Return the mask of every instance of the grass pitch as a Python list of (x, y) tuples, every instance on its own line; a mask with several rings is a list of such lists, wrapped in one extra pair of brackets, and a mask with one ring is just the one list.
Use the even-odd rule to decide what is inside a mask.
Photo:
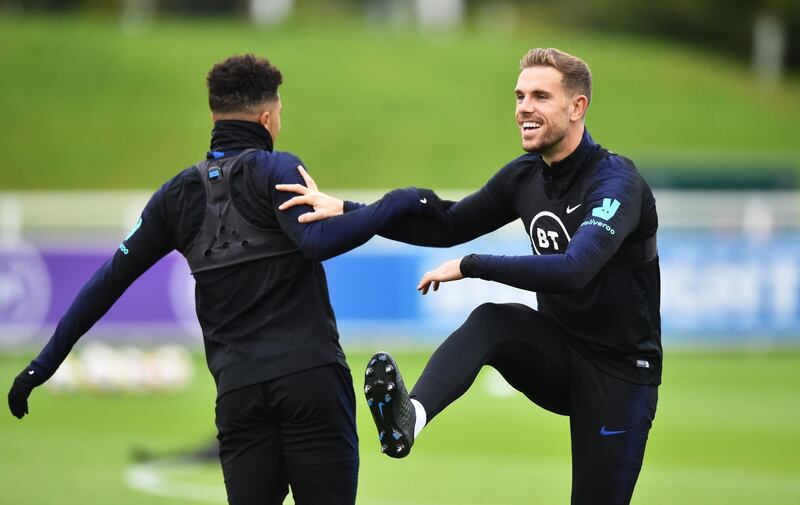
[[(760, 351), (668, 352), (657, 414), (633, 503), (653, 505), (762, 504), (800, 504), (800, 439), (798, 394), (800, 390), (800, 349)], [(135, 467), (130, 452), (136, 447), (167, 451), (198, 446), (209, 441), (213, 433), (213, 384), (198, 355), (194, 381), (186, 392), (158, 395), (88, 395), (57, 396), (45, 390), (34, 391), (30, 416), (19, 422), (4, 409), (0, 416), (0, 480), (3, 484), (2, 502), (18, 505), (81, 504), (175, 504), (224, 503), (224, 490), (217, 464)], [(350, 351), (349, 357), (357, 390), (361, 461), (359, 505), (479, 505), (505, 503), (565, 504), (569, 499), (570, 465), (568, 419), (545, 412), (508, 388), (493, 370), (485, 368), (472, 388), (425, 429), (409, 458), (395, 461), (379, 454), (375, 431), (360, 394), (361, 370), (370, 353)], [(395, 353), (409, 384), (418, 376), (430, 351)], [(0, 384), (7, 386), (29, 358), (0, 356)], [(388, 498), (381, 490), (386, 478), (409, 483)]]

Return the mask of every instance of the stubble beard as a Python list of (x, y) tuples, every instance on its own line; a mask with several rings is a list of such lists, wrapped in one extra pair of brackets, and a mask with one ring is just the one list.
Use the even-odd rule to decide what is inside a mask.
[(555, 146), (559, 144), (566, 136), (567, 132), (567, 128), (553, 129), (548, 128), (548, 129), (541, 138), (533, 142), (533, 145), (527, 146), (525, 145), (525, 141), (523, 138), (523, 149), (528, 152), (535, 152), (540, 154), (544, 154), (551, 150)]

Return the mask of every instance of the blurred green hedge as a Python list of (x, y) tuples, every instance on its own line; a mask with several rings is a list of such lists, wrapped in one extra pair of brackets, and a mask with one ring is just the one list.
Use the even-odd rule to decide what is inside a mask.
[(211, 65), (234, 53), (253, 52), (270, 58), (283, 72), (283, 132), (276, 147), (299, 154), (323, 187), (386, 188), (414, 185), (439, 188), (475, 188), (521, 151), (514, 120), (514, 90), (520, 57), (532, 46), (559, 47), (585, 58), (592, 68), (596, 87), (586, 123), (598, 142), (635, 160), (644, 171), (696, 173), (729, 178), (732, 171), (754, 171), (765, 178), (768, 172), (800, 173), (800, 153), (796, 123), (800, 110), (800, 81), (795, 74), (775, 89), (763, 89), (745, 64), (713, 53), (655, 39), (542, 26), (529, 33), (487, 26), (436, 34), (400, 29), (375, 30), (361, 22), (334, 19), (263, 28), (227, 19), (161, 20), (132, 31), (123, 29), (118, 19), (93, 16), (11, 16), (0, 16), (0, 68), (7, 69), (0, 80), (0, 109), (4, 121), (0, 144), (4, 166), (1, 189), (88, 188), (153, 188), (204, 154), (211, 129), (204, 78)]
[[(755, 17), (768, 11), (782, 21), (787, 39), (785, 62), (791, 68), (800, 68), (800, 0), (672, 0), (662, 1), (622, 0), (541, 0), (534, 2), (522, 0), (464, 0), (466, 25), (479, 23), (481, 18), (492, 12), (514, 12), (505, 17), (506, 22), (513, 23), (520, 30), (529, 30), (543, 18), (547, 24), (565, 24), (584, 29), (602, 29), (637, 34), (657, 35), (676, 40), (689, 42), (731, 54), (743, 59), (750, 59), (753, 43), (753, 28)], [(249, 0), (151, 0), (158, 13), (185, 15), (226, 15), (243, 17), (247, 15)], [(99, 12), (112, 13), (120, 11), (126, 0), (0, 0), (0, 6), (23, 11), (84, 9)], [(391, 3), (391, 0), (294, 0), (296, 17), (358, 16), (369, 3)], [(393, 0), (406, 3), (410, 9), (411, 0)]]

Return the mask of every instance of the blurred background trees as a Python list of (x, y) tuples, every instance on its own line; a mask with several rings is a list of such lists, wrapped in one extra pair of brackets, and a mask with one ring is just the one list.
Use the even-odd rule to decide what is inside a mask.
[(429, 28), (466, 27), (502, 16), (505, 25), (512, 24), (519, 30), (535, 30), (538, 22), (557, 23), (569, 27), (653, 36), (682, 41), (731, 55), (742, 60), (751, 59), (757, 70), (779, 75), (784, 67), (800, 69), (800, 2), (793, 0), (672, 0), (660, 2), (644, 2), (640, 0), (542, 0), (534, 1), (512, 0), (267, 0), (0, 0), (0, 8), (18, 11), (46, 11), (63, 12), (86, 10), (110, 15), (123, 14), (137, 18), (150, 15), (248, 17), (255, 22), (268, 25), (317, 16), (362, 16), (370, 23), (418, 25)]

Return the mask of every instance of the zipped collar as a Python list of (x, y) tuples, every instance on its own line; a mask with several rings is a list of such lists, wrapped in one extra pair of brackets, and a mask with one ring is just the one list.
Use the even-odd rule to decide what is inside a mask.
[(547, 197), (553, 199), (560, 199), (567, 193), (578, 176), (581, 172), (587, 161), (590, 160), (600, 147), (593, 140), (587, 129), (585, 127), (581, 141), (574, 151), (563, 159), (550, 165), (541, 160), (542, 166), (542, 171), (545, 187), (545, 192)]
[(273, 141), (268, 131), (261, 125), (255, 122), (236, 120), (220, 120), (215, 122), (211, 138), (211, 148), (207, 155), (209, 159), (222, 157), (240, 152), (246, 149), (261, 149), (269, 151), (273, 151)]

